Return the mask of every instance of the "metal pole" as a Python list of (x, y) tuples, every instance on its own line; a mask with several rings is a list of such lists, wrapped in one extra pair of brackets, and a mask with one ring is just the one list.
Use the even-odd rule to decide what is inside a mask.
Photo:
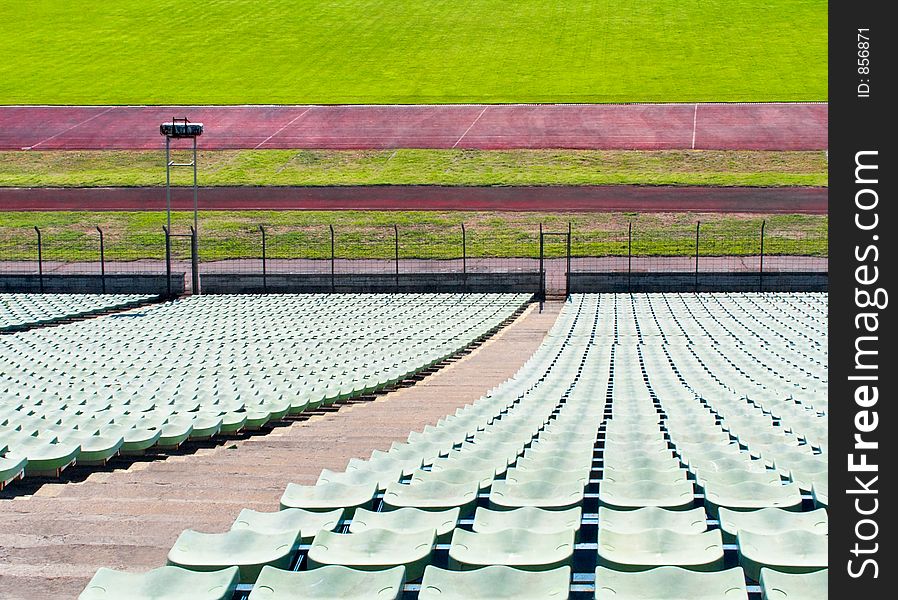
[(42, 265), (42, 238), (40, 229), (36, 226), (34, 226), (34, 230), (36, 231), (37, 235), (38, 257), (39, 281), (39, 288), (40, 294), (44, 292), (43, 272)]
[(261, 233), (262, 247), (262, 266), (263, 288), (263, 292), (267, 294), (267, 256), (266, 233), (265, 229), (263, 225), (259, 225), (259, 229)]
[(171, 250), (170, 231), (167, 227), (163, 226), (163, 228), (165, 235), (165, 250), (166, 272), (166, 286), (168, 299), (172, 297), (171, 274)]
[(631, 279), (632, 265), (632, 223), (630, 220), (628, 223), (628, 280), (628, 293), (632, 293)]
[(765, 234), (766, 220), (762, 220), (760, 242), (760, 255), (759, 278), (759, 291), (763, 292), (764, 259), (764, 250)]
[(199, 282), (199, 275), (197, 245), (197, 234), (195, 229), (191, 225), (190, 229), (191, 247), (191, 259), (192, 281), (193, 282), (192, 291), (193, 295), (200, 295), (201, 293)]
[(571, 245), (572, 225), (570, 221), (569, 223), (567, 235), (567, 259), (566, 266), (567, 270), (566, 279), (566, 298), (570, 296), (571, 270)]
[(99, 226), (95, 226), (99, 234), (100, 248), (100, 256), (101, 278), (101, 289), (103, 294), (107, 293), (106, 292), (105, 269), (104, 246), (104, 235), (102, 230)]
[(539, 229), (539, 286), (540, 308), (540, 312), (542, 312), (544, 304), (545, 298), (544, 263), (544, 251), (543, 228), (540, 222)]
[[(198, 238), (198, 190), (197, 167), (197, 138), (193, 136), (193, 189), (194, 211), (194, 229)], [(197, 251), (198, 249), (198, 239), (197, 240)]]
[(700, 225), (700, 221), (697, 221), (696, 227), (695, 246), (695, 272), (694, 291), (697, 292), (698, 290), (698, 282), (699, 260), (699, 247)]
[(466, 233), (465, 224), (463, 223), (461, 224), (462, 234), (462, 258), (463, 274), (466, 276), (467, 271), (466, 266)]
[(398, 230), (398, 226), (394, 223), (394, 233), (395, 255), (395, 283), (398, 288), (399, 282), (399, 251)]
[(171, 164), (170, 153), (170, 137), (166, 136), (166, 203), (167, 221), (166, 228), (168, 232), (171, 232), (171, 198), (170, 175)]
[(330, 244), (331, 254), (330, 258), (331, 276), (331, 292), (333, 293), (335, 290), (335, 235), (333, 226), (329, 224), (330, 234)]

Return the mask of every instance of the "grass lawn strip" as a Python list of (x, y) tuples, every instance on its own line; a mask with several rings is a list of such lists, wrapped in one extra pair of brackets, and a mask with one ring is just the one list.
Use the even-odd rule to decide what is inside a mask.
[[(376, 151), (298, 150), (245, 150), (200, 152), (200, 184), (210, 186), (302, 186), (415, 184), (484, 186), (499, 185), (592, 185), (609, 184), (745, 186), (827, 186), (827, 165), (825, 152), (723, 151), (624, 151), (534, 150), (496, 151), (403, 149)], [(165, 184), (164, 153), (160, 151), (54, 151), (0, 152), (0, 187), (28, 187), (156, 186)], [(172, 173), (174, 185), (192, 185), (192, 171), (175, 169)]]
[[(203, 261), (261, 257), (260, 224), (266, 226), (269, 258), (329, 258), (330, 252), (329, 224), (335, 228), (337, 257), (391, 259), (394, 255), (393, 224), (399, 228), (401, 258), (449, 259), (461, 257), (461, 223), (466, 224), (468, 257), (538, 257), (538, 232), (541, 222), (547, 231), (564, 231), (570, 222), (573, 230), (572, 249), (573, 256), (627, 256), (627, 224), (633, 224), (633, 255), (691, 256), (694, 251), (695, 222), (701, 221), (700, 253), (704, 256), (742, 256), (759, 254), (761, 221), (766, 221), (765, 254), (776, 255), (827, 256), (827, 217), (814, 215), (762, 215), (682, 213), (538, 213), (314, 211), (204, 211), (200, 217), (200, 252)], [(164, 258), (164, 212), (0, 212), (0, 260), (36, 260), (37, 249), (34, 225), (42, 228), (44, 261), (94, 261), (98, 259), (98, 225), (104, 229), (106, 259), (112, 261)], [(174, 212), (172, 229), (185, 232), (192, 223), (192, 212)], [(548, 256), (561, 256), (564, 249), (561, 243), (547, 246)], [(186, 253), (186, 243), (172, 252)]]

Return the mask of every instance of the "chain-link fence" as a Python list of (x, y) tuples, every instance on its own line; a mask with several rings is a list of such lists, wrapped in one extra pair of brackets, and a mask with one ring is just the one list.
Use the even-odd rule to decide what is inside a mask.
[(682, 217), (625, 220), (619, 217), (594, 222), (580, 215), (568, 223), (510, 222), (488, 216), (470, 223), (431, 222), (399, 216), (396, 223), (358, 221), (338, 224), (223, 223), (194, 237), (186, 223), (169, 236), (164, 228), (80, 227), (0, 225), (0, 291), (141, 292), (177, 294), (186, 291), (209, 293), (315, 291), (445, 291), (526, 290), (548, 294), (582, 291), (619, 291), (747, 289), (825, 289), (827, 268), (826, 219), (711, 218), (692, 221)]

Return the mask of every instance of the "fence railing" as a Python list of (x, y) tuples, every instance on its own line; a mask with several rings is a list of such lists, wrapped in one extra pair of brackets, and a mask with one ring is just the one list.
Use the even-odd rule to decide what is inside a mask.
[(198, 294), (201, 281), (208, 276), (219, 286), (229, 278), (254, 282), (247, 286), (261, 292), (284, 290), (283, 275), (314, 275), (316, 289), (341, 290), (350, 274), (399, 289), (411, 276), (430, 275), (464, 283), (477, 275), (539, 274), (541, 290), (572, 290), (572, 277), (582, 285), (588, 275), (613, 274), (617, 285), (634, 290), (633, 280), (661, 274), (677, 274), (681, 286), (689, 274), (696, 290), (706, 274), (755, 274), (758, 289), (764, 289), (764, 275), (783, 273), (827, 273), (827, 241), (825, 227), (750, 219), (664, 223), (647, 228), (637, 220), (584, 226), (568, 223), (537, 227), (491, 223), (415, 223), (294, 226), (253, 224), (198, 238), (190, 227), (190, 233), (148, 232), (132, 233), (120, 228), (111, 231), (98, 225), (87, 231), (47, 228), (0, 227), (0, 289), (31, 287), (40, 292), (58, 288), (61, 277), (73, 291), (119, 291), (143, 277), (143, 284), (163, 285), (165, 293), (178, 294), (181, 287)]

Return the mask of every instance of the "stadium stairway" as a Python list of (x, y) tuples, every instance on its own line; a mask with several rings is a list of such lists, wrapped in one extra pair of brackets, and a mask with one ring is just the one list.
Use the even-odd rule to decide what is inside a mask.
[(159, 461), (134, 463), (126, 470), (93, 473), (80, 483), (44, 484), (35, 494), (0, 501), (0, 596), (8, 600), (77, 597), (99, 567), (146, 571), (164, 564), (170, 548), (184, 529), (212, 532), (225, 531), (243, 509), (274, 511), (287, 483), (315, 484), (322, 469), (342, 470), (350, 458), (367, 458), (372, 449), (387, 450), (393, 442), (405, 441), (410, 431), (418, 430), (478, 398), (513, 375), (535, 351), (558, 316), (561, 305), (549, 302), (541, 313), (532, 305), (515, 321), (472, 352), (410, 387), (398, 389), (373, 401), (348, 406), (259, 436)]

